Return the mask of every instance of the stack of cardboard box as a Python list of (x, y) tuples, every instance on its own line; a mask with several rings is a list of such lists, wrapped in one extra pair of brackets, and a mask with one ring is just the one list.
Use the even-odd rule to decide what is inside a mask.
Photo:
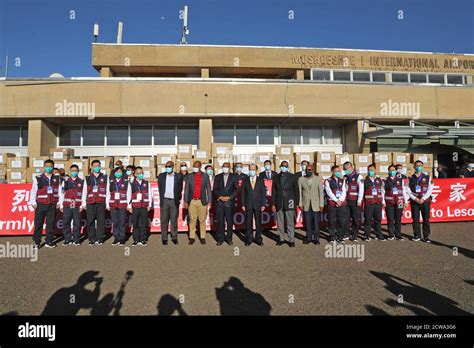
[(28, 161), (28, 157), (19, 157), (13, 156), (15, 157), (8, 157), (7, 164), (7, 181), (10, 183), (26, 183), (27, 170), (29, 162)]
[[(191, 144), (186, 144), (182, 145), (178, 145), (177, 154), (177, 158), (175, 162), (175, 170), (178, 171), (180, 170), (180, 165), (181, 163), (185, 163), (188, 168), (192, 168), (193, 158), (193, 148)], [(207, 156), (207, 152), (206, 154), (200, 153), (200, 156)]]
[(216, 173), (220, 173), (223, 162), (229, 162), (231, 167), (233, 167), (233, 144), (229, 143), (213, 143), (212, 150), (212, 162), (214, 169)]
[(359, 173), (363, 175), (367, 175), (368, 171), (367, 167), (372, 163), (372, 155), (370, 154), (355, 154), (353, 155), (354, 159), (354, 164), (356, 169)]
[(422, 161), (423, 163), (423, 173), (430, 175), (433, 175), (433, 169), (434, 165), (433, 156), (432, 154), (412, 154), (411, 162), (413, 168), (414, 163), (417, 161)]
[(384, 177), (388, 176), (388, 166), (393, 163), (392, 160), (392, 153), (388, 152), (376, 152), (374, 153), (373, 154), (373, 162), (376, 166), (376, 174), (380, 176)]
[(274, 167), (276, 171), (278, 171), (280, 166), (281, 162), (286, 161), (288, 162), (289, 166), (289, 170), (290, 172), (294, 172), (295, 168), (295, 164), (294, 151), (293, 145), (279, 145), (277, 146), (276, 147), (276, 153), (274, 157)]
[(89, 173), (89, 169), (90, 165), (89, 159), (71, 159), (67, 161), (67, 167), (66, 172), (69, 173), (69, 168), (74, 164), (78, 166), (79, 168), (78, 178), (84, 179), (86, 175), (90, 174)]
[[(137, 167), (142, 167), (143, 169), (144, 179), (149, 180), (155, 180), (156, 178), (156, 167), (155, 156), (146, 156), (142, 157), (134, 157), (134, 166)], [(171, 155), (174, 157), (175, 159), (175, 155)]]
[(111, 171), (113, 168), (113, 157), (89, 157), (90, 165), (92, 165), (92, 162), (96, 160), (100, 161), (101, 165), (100, 164), (101, 170), (100, 170), (103, 174), (110, 175)]
[(4, 181), (5, 180), (7, 176), (8, 162), (10, 158), (15, 158), (16, 156), (15, 154), (9, 153), (0, 153), (0, 181)]
[(336, 158), (335, 157), (335, 153), (333, 152), (329, 152), (325, 151), (327, 152), (317, 152), (315, 158), (316, 156), (316, 172), (324, 179), (328, 179), (331, 175), (331, 168), (335, 163)]

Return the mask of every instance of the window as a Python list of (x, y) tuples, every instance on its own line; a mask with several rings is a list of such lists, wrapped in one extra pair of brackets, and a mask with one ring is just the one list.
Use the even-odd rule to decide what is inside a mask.
[(119, 145), (125, 146), (123, 145), (128, 146), (128, 126), (107, 126), (106, 132), (107, 140), (107, 145), (110, 146), (121, 146)]
[(236, 144), (239, 145), (253, 145), (257, 144), (257, 130), (256, 126), (236, 126)]
[(83, 145), (86, 146), (104, 146), (105, 132), (105, 127), (103, 126), (84, 126), (83, 129)]
[(196, 124), (196, 126), (178, 126), (177, 132), (177, 136), (178, 144), (187, 144), (198, 145), (199, 137), (199, 128)]
[(154, 126), (154, 144), (157, 145), (176, 145), (175, 136), (176, 138), (176, 127), (174, 126)]
[(234, 127), (232, 126), (215, 126), (213, 129), (213, 142), (216, 143), (234, 143)]
[(429, 75), (428, 76), (428, 81), (429, 83), (444, 84), (444, 75), (442, 74), (431, 74)]
[(463, 84), (463, 76), (461, 75), (447, 75), (447, 83), (450, 84)]
[(392, 73), (392, 82), (397, 83), (408, 83), (408, 74), (398, 73)]
[(426, 83), (427, 81), (427, 76), (424, 74), (410, 74), (410, 82), (413, 83)]
[(313, 80), (324, 81), (330, 81), (330, 71), (313, 70)]
[(372, 75), (372, 81), (375, 82), (386, 82), (386, 74), (384, 73), (377, 72), (373, 72)]
[(259, 137), (258, 141), (260, 145), (273, 145), (275, 141), (274, 140), (275, 133), (274, 128), (273, 126), (259, 126), (258, 129), (258, 137)]
[(22, 142), (21, 146), (28, 146), (28, 126), (22, 126), (21, 128), (21, 132)]
[(59, 132), (60, 133), (59, 140), (59, 146), (80, 146), (81, 144), (81, 127), (79, 126), (61, 126)]
[(152, 126), (131, 126), (130, 131), (130, 145), (135, 146), (148, 146), (152, 144)]
[(328, 127), (324, 126), (324, 132), (325, 144), (330, 144), (332, 145), (337, 144), (341, 144), (342, 142), (342, 132), (341, 127)]
[(299, 126), (282, 126), (280, 129), (280, 144), (285, 145), (297, 144), (301, 144), (301, 127)]
[(370, 82), (370, 73), (368, 72), (353, 72), (353, 81), (365, 81)]
[(308, 145), (315, 145), (322, 144), (322, 129), (321, 127), (311, 126), (303, 126), (302, 128), (303, 144)]
[(19, 146), (20, 144), (20, 126), (4, 126), (0, 127), (0, 146)]
[(349, 81), (351, 80), (350, 76), (350, 72), (348, 71), (334, 71), (333, 74), (333, 80), (336, 81)]

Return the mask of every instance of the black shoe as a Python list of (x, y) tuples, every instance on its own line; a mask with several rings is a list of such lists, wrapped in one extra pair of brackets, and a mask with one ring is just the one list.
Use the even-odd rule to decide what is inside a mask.
[(138, 242), (136, 241), (135, 240), (132, 244), (132, 247), (138, 246)]
[(146, 240), (144, 241), (142, 241), (138, 244), (141, 246), (147, 246), (148, 245)]
[(420, 238), (418, 237), (413, 237), (412, 240), (413, 241), (418, 242), (416, 241), (420, 241)]
[(174, 239), (172, 240), (173, 244), (177, 245), (178, 244), (178, 240), (176, 239)]
[(306, 245), (311, 243), (311, 241), (305, 240), (304, 239), (303, 244), (305, 244)]
[(290, 242), (289, 245), (291, 247), (295, 247), (295, 242)]
[(428, 238), (424, 238), (424, 240), (423, 241), (427, 243), (431, 243), (431, 240)]
[(328, 240), (329, 243), (332, 243), (330, 242), (335, 243), (336, 242), (336, 238), (332, 237), (331, 236)]
[(34, 243), (33, 248), (36, 249), (40, 249), (41, 246), (40, 243)]
[(391, 241), (395, 239), (393, 236), (390, 236), (386, 239), (390, 241)]
[(402, 237), (395, 237), (397, 241), (402, 241), (405, 239)]
[(194, 237), (193, 239), (189, 239), (188, 245), (189, 243), (189, 245), (193, 245), (195, 241)]
[(255, 243), (260, 246), (263, 246), (263, 244), (264, 246), (263, 241), (256, 241)]
[(121, 241), (121, 243), (120, 241), (118, 245), (120, 246), (124, 246), (125, 245), (125, 241)]
[(247, 241), (243, 244), (246, 246), (250, 246), (251, 244), (252, 243)]
[(363, 241), (368, 242), (372, 239), (369, 237), (365, 237), (364, 236)]
[(228, 246), (229, 245), (233, 245), (233, 241), (231, 240), (229, 241), (227, 241)]
[(78, 241), (76, 241), (71, 244), (74, 246), (80, 246), (81, 243)]
[(116, 239), (115, 238), (112, 244), (114, 246), (119, 244), (119, 241)]
[(162, 241), (163, 246), (164, 245), (168, 245), (168, 241)]
[(55, 248), (56, 246), (56, 244), (52, 242), (48, 243), (47, 243), (44, 245), (48, 248)]
[(103, 245), (104, 244), (104, 240), (101, 239), (95, 242), (97, 243), (95, 244), (99, 245)]
[(218, 241), (216, 244), (218, 246), (220, 246), (224, 243), (222, 241)]
[(89, 245), (88, 243), (89, 246), (94, 246), (95, 245), (95, 241), (91, 241), (93, 240), (89, 241)]
[(72, 242), (70, 241), (64, 241), (62, 244), (62, 246), (67, 246), (72, 245)]
[(336, 242), (341, 244), (345, 244), (345, 241), (341, 238), (336, 238)]
[(206, 241), (203, 237), (201, 240), (200, 238), (200, 243), (203, 245), (207, 244), (206, 243)]
[(313, 240), (313, 243), (316, 245), (320, 245), (320, 241), (318, 240)]
[(380, 237), (375, 238), (379, 241), (386, 241), (386, 240), (383, 236), (381, 237)]
[(280, 240), (276, 242), (277, 247), (278, 246), (282, 246), (285, 242)]

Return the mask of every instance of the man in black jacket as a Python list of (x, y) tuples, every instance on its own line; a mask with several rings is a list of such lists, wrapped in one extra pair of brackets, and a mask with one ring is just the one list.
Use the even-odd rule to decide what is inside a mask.
[[(238, 182), (237, 175), (233, 173), (230, 173), (230, 162), (224, 162), (222, 168), (222, 173), (216, 175), (214, 182), (213, 191), (216, 202), (217, 226), (217, 245), (222, 245), (225, 239), (229, 245), (233, 244), (232, 240), (233, 232), (233, 217), (234, 213), (235, 199), (238, 193)], [(224, 216), (227, 227), (227, 236), (224, 232)]]
[(280, 165), (280, 173), (276, 175), (272, 181), (272, 194), (271, 198), (272, 204), (272, 211), (277, 213), (277, 223), (280, 239), (277, 243), (278, 246), (284, 245), (285, 239), (285, 221), (287, 228), (286, 230), (289, 237), (289, 244), (291, 248), (295, 246), (294, 238), (295, 232), (295, 227), (296, 209), (299, 204), (299, 188), (296, 175), (288, 172), (288, 167), (289, 165), (287, 161), (282, 161)]
[[(245, 245), (247, 246), (251, 245), (254, 240), (256, 244), (262, 246), (263, 244), (261, 235), (262, 231), (262, 212), (264, 211), (266, 203), (266, 192), (264, 180), (256, 175), (258, 168), (256, 164), (251, 164), (249, 167), (249, 176), (245, 178), (242, 186), (241, 195), (242, 209), (246, 214), (245, 218), (246, 220), (246, 240)], [(254, 217), (256, 227), (255, 238), (253, 234), (253, 223)]]
[(160, 209), (161, 231), (163, 245), (167, 245), (168, 241), (168, 226), (171, 221), (171, 237), (174, 244), (178, 244), (177, 233), (178, 235), (178, 225), (177, 225), (179, 206), (180, 203), (183, 185), (183, 174), (174, 172), (174, 161), (168, 161), (165, 165), (165, 172), (159, 174), (158, 179), (158, 185), (160, 200)]

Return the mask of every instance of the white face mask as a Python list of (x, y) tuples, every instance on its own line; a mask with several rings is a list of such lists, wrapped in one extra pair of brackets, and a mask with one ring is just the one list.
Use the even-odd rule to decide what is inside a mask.
[(197, 167), (193, 167), (193, 171), (194, 173), (198, 173), (200, 170), (201, 169)]
[(187, 170), (187, 166), (181, 166), (181, 168), (179, 168), (183, 171), (186, 171)]
[(227, 174), (228, 172), (229, 174), (229, 168), (227, 167), (223, 167), (223, 173)]

